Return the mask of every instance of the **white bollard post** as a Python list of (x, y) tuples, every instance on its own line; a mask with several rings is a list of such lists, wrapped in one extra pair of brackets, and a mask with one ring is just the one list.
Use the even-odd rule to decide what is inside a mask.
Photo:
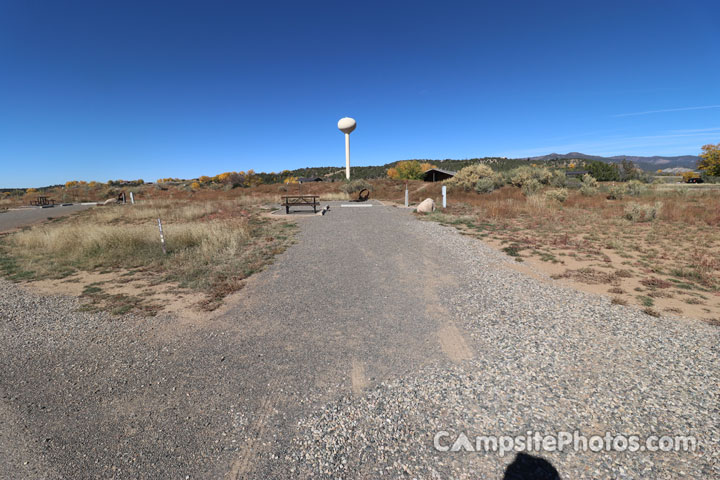
[(442, 187), (442, 204), (444, 210), (446, 207), (446, 187), (444, 184)]
[(405, 207), (409, 207), (409, 195), (407, 183), (406, 182), (405, 197)]
[(133, 192), (130, 192), (130, 196), (131, 204), (135, 204)]
[(158, 223), (160, 235), (161, 244), (163, 253), (165, 256), (167, 253), (166, 248), (165, 241), (162, 224), (160, 218), (158, 218)]

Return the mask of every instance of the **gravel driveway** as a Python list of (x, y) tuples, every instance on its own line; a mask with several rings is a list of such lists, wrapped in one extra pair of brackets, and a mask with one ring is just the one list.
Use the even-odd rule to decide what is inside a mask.
[[(638, 311), (523, 275), (506, 266), (513, 260), (454, 230), (414, 218), (408, 211), (394, 207), (344, 208), (335, 202), (326, 216), (296, 216), (301, 227), (298, 241), (269, 268), (251, 277), (236, 306), (210, 320), (183, 322), (167, 317), (145, 319), (78, 312), (74, 299), (36, 296), (0, 280), (0, 478), (504, 478), (553, 478), (554, 470), (563, 478), (711, 478), (720, 476), (718, 327), (682, 319), (656, 319)], [(695, 452), (528, 452), (545, 459), (545, 463), (511, 453), (443, 452), (433, 448), (434, 434), (445, 431), (444, 445), (459, 435), (511, 435), (578, 431), (583, 434), (693, 435), (699, 444)], [(538, 468), (548, 475), (513, 476), (509, 473)]]

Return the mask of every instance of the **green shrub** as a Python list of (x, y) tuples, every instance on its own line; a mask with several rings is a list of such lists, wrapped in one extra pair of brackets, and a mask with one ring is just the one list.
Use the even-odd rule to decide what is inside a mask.
[(357, 180), (352, 180), (346, 183), (340, 187), (341, 191), (349, 194), (361, 191), (361, 190), (366, 189), (370, 191), (372, 190), (372, 185), (363, 179), (355, 179)]
[(709, 175), (705, 172), (701, 173), (701, 177), (705, 183), (717, 184), (720, 183), (720, 176), (713, 176)]
[(549, 182), (550, 185), (556, 188), (563, 188), (567, 186), (567, 177), (564, 171), (560, 170), (553, 170)]
[(499, 172), (494, 174), (491, 178), (492, 178), (496, 189), (505, 186), (508, 182), (508, 181), (505, 174)]
[(532, 196), (538, 194), (542, 187), (542, 185), (539, 180), (535, 179), (536, 178), (532, 178), (526, 181), (525, 181), (521, 188), (522, 192), (525, 196)]
[(646, 192), (648, 188), (645, 184), (638, 180), (631, 180), (627, 182), (627, 194), (631, 196), (639, 196)]
[(598, 190), (598, 186), (597, 181), (594, 177), (589, 174), (585, 174), (582, 178), (582, 184), (580, 190), (581, 194), (585, 196), (592, 196), (596, 194)]
[(461, 169), (453, 178), (449, 179), (444, 182), (449, 188), (460, 188), (468, 191), (475, 189), (479, 180), (483, 178), (492, 177), (494, 173), (490, 167), (484, 164), (478, 163)]
[(496, 189), (496, 184), (492, 177), (485, 177), (478, 180), (475, 187), (476, 192), (481, 193), (489, 193)]
[(620, 181), (620, 173), (617, 164), (610, 164), (599, 161), (592, 161), (587, 164), (588, 171), (597, 181)]
[(627, 192), (626, 186), (622, 184), (617, 184), (610, 186), (608, 190), (608, 194), (607, 199), (622, 199)]
[(653, 221), (659, 214), (662, 208), (662, 202), (657, 202), (653, 205), (645, 204), (641, 204), (634, 202), (632, 202), (625, 206), (624, 215), (625, 218), (633, 222), (646, 222)]
[(545, 198), (549, 200), (553, 200), (562, 203), (567, 199), (568, 193), (567, 189), (562, 188), (558, 189), (553, 189), (545, 191)]
[(552, 176), (552, 172), (548, 169), (544, 167), (521, 166), (508, 172), (509, 183), (520, 188), (531, 180), (535, 180), (541, 184), (548, 184)]

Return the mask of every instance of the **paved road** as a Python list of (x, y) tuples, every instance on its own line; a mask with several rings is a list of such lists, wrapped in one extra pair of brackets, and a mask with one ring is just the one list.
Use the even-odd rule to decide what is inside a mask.
[(468, 433), (523, 432), (529, 429), (635, 429), (640, 433), (688, 430), (706, 441), (700, 453), (660, 457), (589, 454), (543, 454), (564, 478), (670, 478), (685, 472), (689, 477), (710, 478), (717, 470), (718, 447), (706, 443), (719, 435), (717, 330), (707, 325), (656, 319), (587, 295), (549, 286), (505, 267), (506, 258), (448, 228), (416, 220), (408, 211), (394, 207), (342, 208), (335, 202), (327, 216), (296, 216), (301, 227), (298, 242), (267, 269), (251, 278), (236, 305), (212, 319), (189, 322), (166, 317), (143, 319), (77, 312), (72, 299), (33, 296), (0, 280), (0, 427), (0, 478), (377, 478), (381, 472), (393, 478), (501, 478), (513, 455), (448, 454), (442, 456), (432, 448), (432, 432), (473, 427)]
[(56, 218), (90, 208), (90, 206), (81, 205), (59, 206), (60, 205), (49, 208), (44, 208), (36, 207), (10, 210), (0, 214), (0, 233), (11, 231), (21, 227), (40, 223), (49, 219)]

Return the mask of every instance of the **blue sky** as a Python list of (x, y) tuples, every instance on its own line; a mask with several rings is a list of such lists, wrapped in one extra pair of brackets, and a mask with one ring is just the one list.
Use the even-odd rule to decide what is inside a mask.
[(307, 166), (344, 165), (344, 141), (335, 124), (343, 115), (357, 118), (358, 126), (351, 139), (353, 165), (375, 165), (408, 158), (520, 157), (570, 151), (598, 154), (672, 155), (697, 154), (702, 144), (720, 142), (720, 1), (694, 1), (444, 2), (366, 1), (359, 2), (71, 1), (0, 0), (0, 187), (39, 186), (67, 181), (197, 176), (237, 170), (276, 171)]

